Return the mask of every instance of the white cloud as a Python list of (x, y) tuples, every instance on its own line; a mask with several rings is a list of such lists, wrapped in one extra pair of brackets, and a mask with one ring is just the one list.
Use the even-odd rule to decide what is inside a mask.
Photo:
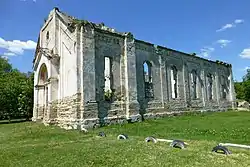
[(244, 71), (248, 71), (246, 70), (250, 69), (250, 67), (246, 67), (245, 66)]
[(236, 25), (231, 24), (227, 24), (225, 25), (219, 29), (215, 31), (218, 32), (223, 31), (230, 28), (234, 27)]
[(201, 51), (199, 55), (202, 57), (209, 57), (212, 52), (214, 52), (215, 49), (211, 47), (204, 47), (199, 51)]
[(226, 31), (224, 30), (236, 27), (236, 25), (244, 22), (244, 20), (240, 19), (236, 19), (236, 21), (235, 19), (233, 23), (229, 23), (221, 27), (220, 29), (216, 30), (216, 32)]
[(250, 69), (250, 67), (248, 65), (247, 67), (239, 69), (237, 70), (242, 71), (246, 71)]
[(0, 55), (0, 57), (5, 59), (8, 60), (8, 56), (4, 56)]
[(15, 40), (11, 41), (7, 41), (0, 37), (0, 48), (3, 48), (7, 50), (7, 53), (13, 55), (13, 54), (18, 55), (22, 55), (25, 49), (26, 50), (35, 50), (37, 44), (36, 43), (36, 42), (30, 40), (26, 41)]
[(236, 24), (239, 24), (244, 22), (245, 21), (241, 19), (237, 19), (233, 22)]
[(11, 52), (7, 52), (2, 55), (6, 56), (15, 56), (16, 54)]
[(250, 48), (247, 48), (245, 49), (241, 52), (239, 56), (242, 58), (250, 59)]
[(222, 39), (218, 40), (217, 39), (216, 43), (220, 44), (220, 47), (223, 48), (227, 46), (228, 44), (232, 42), (233, 41)]

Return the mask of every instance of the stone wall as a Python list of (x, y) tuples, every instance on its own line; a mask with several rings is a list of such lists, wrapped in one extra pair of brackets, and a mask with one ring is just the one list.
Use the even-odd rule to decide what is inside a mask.
[[(192, 111), (218, 111), (233, 108), (235, 99), (233, 78), (231, 66), (211, 61), (192, 55), (170, 49), (135, 39), (131, 33), (119, 33), (104, 26), (97, 26), (89, 23), (78, 25), (76, 29), (69, 29), (68, 18), (64, 18), (65, 14), (60, 14), (60, 12), (55, 11), (50, 14), (50, 22), (54, 23), (44, 28), (44, 33), (41, 34), (41, 45), (53, 49), (54, 53), (60, 56), (59, 62), (55, 65), (51, 60), (42, 55), (36, 61), (35, 79), (38, 80), (38, 74), (41, 63), (45, 63), (48, 68), (49, 73), (48, 90), (49, 97), (47, 107), (36, 105), (41, 103), (42, 98), (35, 93), (34, 116), (33, 120), (43, 120), (44, 123), (56, 123), (61, 127), (67, 129), (86, 129), (106, 125), (138, 121), (145, 119), (155, 118)], [(110, 87), (112, 91), (112, 96), (108, 101), (105, 97), (105, 78), (104, 74), (105, 64), (104, 57), (109, 57), (112, 62), (110, 79), (112, 80)], [(151, 63), (152, 80), (150, 77), (150, 83), (145, 83), (143, 64), (144, 62)], [(208, 98), (210, 92), (208, 92), (208, 75), (212, 77), (212, 99)], [(173, 72), (174, 68), (176, 71), (176, 90), (177, 94), (174, 98), (172, 91), (174, 89)], [(53, 41), (49, 42), (44, 36), (48, 30)], [(150, 97), (146, 97), (146, 87), (151, 87)], [(195, 71), (197, 78), (194, 83), (193, 71)], [(226, 97), (222, 98), (222, 91), (226, 92)], [(195, 89), (197, 93), (194, 95), (193, 90)], [(222, 87), (223, 83), (226, 88)]]
[(59, 126), (65, 128), (70, 128), (67, 126), (71, 126), (73, 125), (72, 129), (77, 129), (77, 123), (79, 115), (80, 109), (80, 99), (78, 94), (71, 96), (63, 98), (63, 99), (57, 101), (57, 116), (56, 121)]
[[(115, 36), (111, 34), (103, 34), (99, 32), (92, 34), (85, 34), (83, 43), (85, 47), (85, 51), (84, 64), (93, 65), (95, 66), (90, 68), (83, 67), (83, 82), (83, 92), (70, 97), (66, 97), (59, 101), (56, 101), (49, 105), (50, 110), (50, 119), (56, 116), (51, 113), (57, 112), (56, 123), (61, 127), (68, 129), (85, 129), (107, 125), (121, 123), (125, 123), (129, 121), (138, 121), (145, 119), (157, 118), (175, 114), (183, 113), (193, 111), (216, 111), (228, 109), (232, 107), (232, 103), (230, 100), (231, 90), (227, 92), (227, 99), (222, 100), (220, 94), (220, 73), (229, 78), (229, 69), (196, 57), (192, 57), (176, 51), (169, 50), (140, 41), (136, 41), (131, 45), (135, 50), (131, 52), (126, 53), (125, 38)], [(110, 57), (112, 61), (112, 88), (114, 95), (110, 101), (106, 101), (104, 97), (104, 72), (105, 66), (104, 61), (104, 57)], [(143, 62), (147, 61), (152, 63), (152, 68), (153, 98), (149, 99), (145, 98), (145, 88), (143, 74)], [(175, 66), (177, 70), (177, 99), (171, 96), (171, 67)], [(192, 98), (191, 86), (191, 71), (196, 69), (198, 78), (197, 81), (197, 99)], [(207, 74), (213, 74), (213, 99), (208, 99), (206, 87), (208, 82), (206, 78)], [(128, 58), (130, 62), (135, 62), (135, 66), (131, 67), (128, 66)], [(89, 74), (88, 70), (91, 70), (92, 79), (85, 77)], [(136, 74), (128, 78), (126, 73), (131, 74)], [(128, 53), (135, 58), (126, 57)], [(94, 52), (86, 50), (94, 50)], [(93, 85), (92, 81), (95, 81)]]
[(123, 110), (124, 105), (122, 102), (110, 103), (104, 101), (100, 103), (94, 102), (83, 103), (80, 99), (81, 94), (77, 94), (72, 96), (66, 97), (60, 100), (53, 101), (47, 108), (45, 106), (35, 107), (34, 108), (38, 114), (35, 120), (34, 116), (32, 121), (40, 121), (46, 124), (56, 124), (62, 128), (67, 129), (82, 129), (80, 130), (98, 127), (106, 125), (121, 123), (126, 123), (127, 121), (124, 108)]
[[(227, 99), (221, 99), (221, 84), (220, 77), (224, 76), (227, 78), (231, 78), (230, 74), (231, 66), (222, 65), (218, 63), (210, 61), (194, 56), (173, 50), (158, 46), (142, 41), (137, 40), (136, 44), (137, 72), (137, 84), (138, 100), (140, 104), (142, 114), (153, 115), (158, 113), (193, 110), (211, 110), (228, 109), (232, 108), (232, 105), (234, 97), (234, 92), (232, 84), (230, 89), (228, 86)], [(143, 62), (148, 61), (152, 64), (153, 89), (154, 97), (149, 100), (145, 99), (145, 91), (143, 73)], [(178, 86), (177, 87), (178, 98), (172, 98), (171, 93), (171, 66), (175, 66), (178, 72), (177, 77)], [(192, 87), (191, 72), (195, 69), (198, 78), (196, 83), (197, 91), (197, 98), (192, 98)], [(207, 76), (209, 73), (213, 77), (212, 82), (212, 99), (208, 99), (208, 88), (207, 90), (208, 83)]]

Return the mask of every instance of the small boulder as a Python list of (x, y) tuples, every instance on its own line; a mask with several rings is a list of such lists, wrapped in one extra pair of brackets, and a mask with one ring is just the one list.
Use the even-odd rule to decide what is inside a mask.
[(249, 109), (250, 107), (249, 102), (245, 101), (240, 101), (242, 102), (238, 102), (238, 106), (236, 107), (243, 108)]

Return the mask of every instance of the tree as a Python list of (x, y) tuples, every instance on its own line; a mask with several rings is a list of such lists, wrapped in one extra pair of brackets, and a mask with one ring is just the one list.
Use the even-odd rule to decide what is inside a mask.
[(244, 100), (245, 100), (249, 102), (250, 102), (250, 80), (245, 80), (247, 81), (243, 81), (242, 85), (243, 83), (244, 95)]
[(33, 74), (29, 76), (27, 74), (19, 72), (18, 70), (13, 68), (11, 64), (7, 60), (0, 56), (0, 110), (0, 119), (8, 119), (15, 118), (26, 117), (27, 119), (31, 117), (32, 113), (33, 103), (33, 81), (34, 77)]
[(244, 100), (245, 96), (245, 94), (243, 84), (242, 82), (235, 82), (235, 86), (236, 98), (239, 99)]
[(11, 71), (12, 69), (12, 68), (11, 64), (9, 64), (7, 59), (3, 58), (0, 54), (0, 75), (3, 75), (3, 73), (6, 73)]
[(30, 118), (31, 118), (33, 109), (33, 85), (34, 75), (33, 73), (22, 83), (21, 88), (22, 92), (19, 94), (18, 99), (18, 111), (24, 115), (25, 115), (27, 120)]
[(250, 69), (247, 69), (247, 73), (243, 76), (243, 82), (246, 81), (250, 80)]
[(236, 94), (236, 98), (241, 100), (245, 100), (249, 102), (250, 102), (250, 69), (248, 69), (246, 74), (243, 77), (243, 81), (241, 82), (235, 82), (235, 88)]

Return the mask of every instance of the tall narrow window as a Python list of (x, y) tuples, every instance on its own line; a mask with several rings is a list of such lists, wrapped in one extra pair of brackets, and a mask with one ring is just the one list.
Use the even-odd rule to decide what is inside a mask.
[(146, 61), (145, 63), (144, 61), (143, 68), (144, 78), (145, 94), (145, 98), (152, 98), (154, 97), (153, 90), (152, 74), (152, 65), (151, 63)]
[(110, 58), (109, 57), (105, 57), (104, 61), (105, 60), (104, 64), (105, 62), (104, 67), (104, 72), (105, 86), (104, 90), (105, 92), (109, 92), (110, 91), (111, 93), (112, 78), (111, 72), (112, 70), (112, 62)]
[(49, 31), (47, 31), (46, 36), (46, 40), (49, 40)]
[(191, 91), (193, 99), (197, 99), (198, 98), (197, 83), (198, 77), (197, 76), (197, 72), (194, 70), (192, 70), (191, 75)]
[(207, 77), (207, 92), (208, 100), (212, 100), (213, 98), (213, 79), (211, 74), (208, 74)]
[(171, 86), (172, 94), (172, 98), (177, 98), (178, 97), (177, 92), (177, 83), (178, 85), (177, 80), (178, 79), (177, 74), (178, 72), (176, 67), (174, 66), (172, 66), (171, 71)]
[(221, 93), (222, 99), (226, 99), (227, 97), (226, 83), (226, 79), (223, 75), (221, 78)]

